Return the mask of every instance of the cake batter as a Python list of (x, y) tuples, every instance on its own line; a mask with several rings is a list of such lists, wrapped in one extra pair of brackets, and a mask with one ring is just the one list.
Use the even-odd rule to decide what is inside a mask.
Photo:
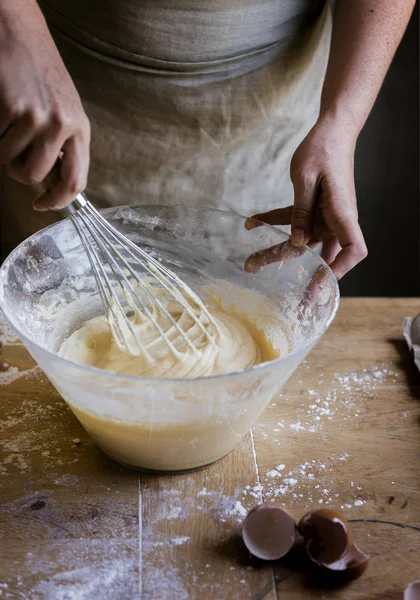
[[(112, 392), (89, 376), (86, 376), (85, 391), (112, 396), (115, 402), (112, 417), (102, 403), (90, 410), (91, 402), (69, 396), (66, 389), (60, 390), (79, 420), (97, 444), (112, 458), (131, 467), (164, 471), (196, 468), (212, 462), (227, 454), (238, 442), (262, 409), (261, 398), (271, 396), (263, 387), (268, 383), (265, 378), (214, 380), (209, 385), (201, 380), (194, 383), (193, 378), (243, 371), (257, 364), (275, 359), (280, 354), (251, 320), (244, 315), (225, 311), (221, 308), (207, 307), (214, 323), (198, 308), (194, 308), (195, 314), (211, 335), (210, 341), (190, 316), (178, 306), (167, 308), (197, 348), (197, 353), (190, 349), (170, 321), (162, 314), (156, 316), (161, 327), (179, 352), (173, 353), (148, 318), (138, 316), (132, 325), (147, 352), (135, 356), (119, 345), (105, 316), (95, 317), (71, 334), (61, 346), (59, 354), (64, 358), (112, 372), (149, 378), (190, 379), (188, 387), (180, 382), (157, 382), (152, 386), (156, 395), (151, 399), (144, 390), (151, 384), (117, 379)], [(134, 407), (129, 418), (124, 414), (126, 403)]]
[(136, 357), (118, 343), (105, 316), (100, 316), (92, 319), (69, 336), (62, 345), (59, 353), (64, 358), (109, 371), (129, 375), (151, 378), (196, 378), (242, 371), (262, 362), (268, 361), (278, 357), (279, 352), (272, 347), (263, 334), (244, 316), (235, 315), (218, 308), (208, 308), (216, 325), (211, 324), (205, 314), (198, 308), (194, 308), (195, 314), (211, 335), (211, 339), (207, 338), (199, 327), (187, 312), (175, 307), (169, 309), (172, 315), (197, 349), (195, 353), (186, 343), (167, 317), (162, 312), (156, 315), (157, 322), (179, 352), (173, 353), (149, 318), (137, 316), (132, 325), (133, 329), (146, 351)]

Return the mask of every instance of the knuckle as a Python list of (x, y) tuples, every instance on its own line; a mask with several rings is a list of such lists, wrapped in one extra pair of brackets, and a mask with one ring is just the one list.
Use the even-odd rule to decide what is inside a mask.
[(25, 167), (21, 169), (21, 176), (23, 180), (29, 184), (36, 184), (41, 183), (41, 182), (43, 178), (38, 169), (34, 167)]
[(291, 161), (290, 168), (290, 173), (293, 178), (300, 179), (313, 178), (317, 170), (313, 158), (308, 158), (304, 159), (300, 157), (299, 152), (296, 152)]
[(303, 170), (300, 171), (298, 179), (299, 179), (304, 188), (310, 188), (314, 186), (316, 182), (317, 175), (315, 170), (308, 167)]
[(27, 118), (29, 125), (31, 129), (37, 129), (41, 128), (44, 124), (46, 120), (46, 113), (40, 107), (34, 107), (29, 110), (27, 114)]
[(32, 185), (39, 183), (43, 180), (39, 177), (35, 171), (24, 166), (19, 166), (12, 162), (9, 168), (8, 167), (8, 172), (11, 177), (15, 178), (22, 183)]
[(51, 113), (49, 121), (51, 127), (57, 134), (67, 129), (71, 126), (71, 121), (65, 113), (59, 110), (55, 110)]
[(291, 172), (291, 180), (294, 185), (299, 187), (299, 189), (308, 190), (312, 189), (316, 184), (317, 178), (317, 174), (315, 170), (308, 167), (304, 168), (306, 169), (301, 169)]
[(296, 220), (296, 219), (305, 220), (311, 217), (313, 212), (309, 209), (301, 206), (295, 206), (293, 210), (293, 219)]
[(72, 174), (68, 179), (67, 184), (67, 188), (70, 194), (75, 195), (75, 196), (84, 190), (87, 184), (87, 180), (86, 176), (79, 174)]

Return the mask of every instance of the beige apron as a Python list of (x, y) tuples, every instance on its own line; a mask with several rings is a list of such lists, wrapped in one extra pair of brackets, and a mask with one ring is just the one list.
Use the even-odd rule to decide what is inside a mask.
[[(289, 175), (289, 163), (295, 149), (316, 120), (330, 44), (331, 18), (329, 5), (323, 0), (71, 0), (47, 0), (40, 2), (60, 52), (81, 96), (92, 126), (91, 163), (87, 193), (96, 206), (150, 203), (189, 203), (231, 210), (244, 215), (291, 203), (293, 196)], [(21, 240), (56, 218), (53, 214), (34, 214), (30, 205), (37, 191), (12, 181), (3, 175), (0, 191), (1, 221), (1, 242), (4, 256)]]

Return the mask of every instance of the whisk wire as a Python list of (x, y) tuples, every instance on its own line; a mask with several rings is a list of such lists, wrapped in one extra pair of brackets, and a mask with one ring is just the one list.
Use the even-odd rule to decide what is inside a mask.
[[(108, 242), (106, 237), (95, 225), (91, 216), (82, 208), (79, 212), (81, 218), (84, 224), (102, 252), (104, 258), (109, 261), (109, 265), (130, 307), (141, 314), (144, 311), (155, 328), (176, 357), (180, 357), (180, 354), (163, 330), (146, 305), (137, 294), (128, 278), (115, 259), (112, 253), (122, 262), (136, 280), (138, 282), (138, 278), (135, 272), (128, 263), (126, 263), (120, 252), (110, 244), (108, 250), (103, 241)], [(158, 299), (155, 299), (161, 308), (161, 309), (178, 331), (180, 333), (185, 335), (183, 331)], [(143, 283), (142, 291), (146, 292), (153, 300), (153, 296)], [(193, 351), (197, 351), (197, 349), (188, 338), (185, 338)], [(127, 288), (131, 293), (127, 295)]]
[[(79, 194), (73, 203), (63, 211), (69, 216), (81, 240), (89, 260), (98, 288), (102, 302), (107, 312), (111, 327), (119, 344), (126, 347), (133, 355), (143, 353), (149, 362), (153, 360), (134, 330), (131, 322), (118, 297), (105, 267), (107, 267), (120, 287), (128, 306), (138, 315), (146, 315), (173, 354), (178, 358), (182, 355), (169, 337), (170, 332), (165, 332), (155, 317), (154, 310), (160, 311), (168, 320), (190, 349), (196, 353), (200, 352), (197, 344), (201, 336), (193, 342), (187, 332), (173, 316), (153, 291), (153, 281), (157, 281), (160, 287), (179, 304), (192, 321), (191, 332), (193, 327), (197, 326), (202, 336), (215, 346), (214, 337), (206, 327), (185, 297), (190, 299), (213, 328), (215, 333), (219, 332), (216, 322), (199, 297), (173, 272), (167, 268), (147, 252), (133, 243), (115, 228), (93, 207), (84, 194)], [(146, 282), (133, 267), (130, 261), (135, 261), (151, 279)], [(128, 275), (132, 277), (141, 291), (142, 297), (137, 293)], [(150, 301), (150, 309), (146, 304)], [(132, 339), (135, 347), (133, 350)]]
[[(109, 316), (111, 316), (110, 325), (114, 332), (119, 343), (129, 349), (132, 354), (137, 355), (143, 353), (149, 362), (153, 361), (146, 349), (136, 335), (128, 318), (118, 298), (113, 290), (112, 285), (106, 272), (96, 253), (92, 251), (92, 247), (86, 234), (80, 226), (75, 216), (71, 215), (71, 220), (79, 235), (86, 252), (93, 271), (94, 276), (98, 286), (102, 301), (107, 310)], [(123, 330), (123, 326), (129, 331), (136, 347), (133, 347)], [(93, 237), (92, 232), (87, 228)]]
[[(178, 302), (184, 309), (213, 345), (214, 343), (213, 338), (192, 309), (181, 293), (172, 282), (176, 282), (183, 292), (187, 293), (194, 302), (200, 309), (217, 332), (218, 328), (215, 321), (204, 304), (200, 299), (176, 274), (169, 270), (147, 252), (137, 246), (117, 230), (111, 226), (93, 206), (89, 204), (89, 210), (93, 212), (101, 224), (114, 239), (124, 245), (124, 248), (132, 258), (141, 264), (142, 268), (154, 278), (156, 278), (164, 289), (170, 294), (174, 296)], [(141, 286), (144, 286), (144, 282), (140, 279), (136, 273), (132, 273)], [(158, 298), (152, 294), (151, 296), (152, 302), (159, 302)], [(129, 263), (122, 259), (127, 268)], [(158, 307), (162, 310), (162, 306)], [(166, 279), (162, 276), (165, 275)]]

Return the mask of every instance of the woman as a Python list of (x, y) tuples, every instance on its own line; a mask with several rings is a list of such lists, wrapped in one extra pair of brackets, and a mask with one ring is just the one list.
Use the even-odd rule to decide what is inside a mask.
[[(51, 35), (35, 0), (0, 0), (0, 163), (4, 165), (1, 192), (1, 240), (3, 257), (22, 239), (56, 218), (53, 211), (68, 204), (86, 185), (89, 167), (90, 120), (92, 135), (87, 193), (98, 207), (134, 203), (200, 203), (249, 215), (258, 211), (261, 220), (274, 224), (291, 224), (294, 245), (323, 241), (323, 255), (339, 278), (366, 256), (366, 245), (358, 223), (353, 174), (354, 144), (371, 108), (412, 11), (414, 0), (336, 0), (334, 15), (326, 0), (72, 0), (44, 0), (39, 3), (50, 27)], [(61, 183), (37, 199), (32, 210), (33, 189), (27, 185), (41, 182), (62, 150)]]

